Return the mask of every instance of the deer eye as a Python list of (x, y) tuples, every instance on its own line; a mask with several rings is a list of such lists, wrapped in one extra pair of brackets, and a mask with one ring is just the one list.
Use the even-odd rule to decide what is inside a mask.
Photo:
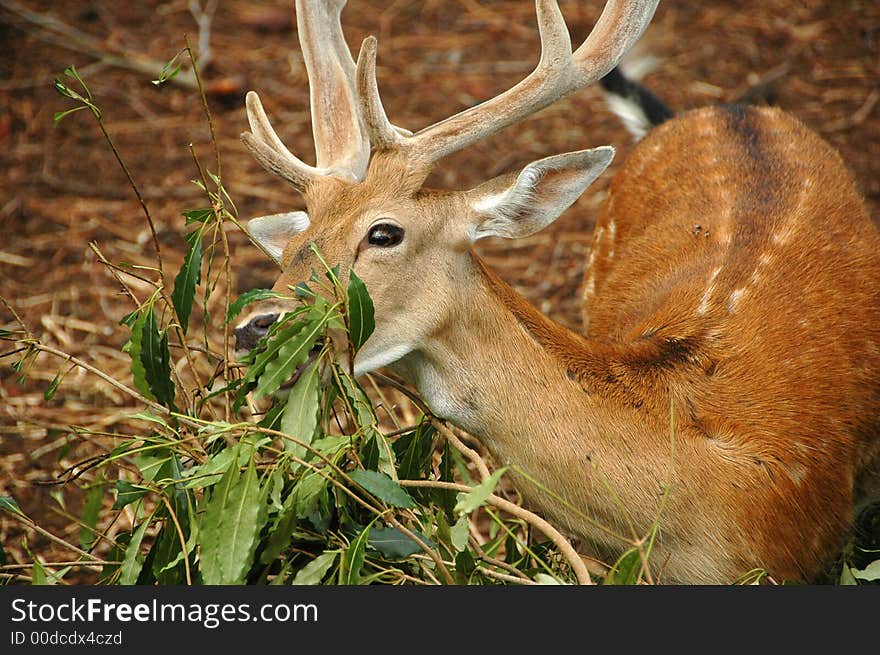
[(385, 248), (397, 245), (403, 240), (404, 234), (404, 229), (396, 225), (388, 223), (380, 223), (371, 227), (368, 233), (367, 241), (371, 245)]

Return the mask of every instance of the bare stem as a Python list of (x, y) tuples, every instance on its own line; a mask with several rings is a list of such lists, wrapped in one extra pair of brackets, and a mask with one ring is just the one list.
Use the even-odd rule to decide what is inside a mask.
[[(488, 503), (512, 515), (525, 521), (540, 531), (552, 541), (569, 564), (574, 572), (579, 584), (586, 585), (593, 584), (585, 564), (571, 544), (563, 535), (544, 519), (533, 513), (511, 502), (492, 494), (487, 499)], [(469, 492), (473, 489), (469, 486), (456, 483), (431, 480), (400, 480), (399, 485), (406, 487), (424, 487)]]
[(188, 586), (192, 586), (192, 580), (188, 555), (185, 538), (179, 522), (175, 513), (166, 495), (163, 492), (160, 496), (167, 509), (175, 527), (180, 541), (183, 554), (183, 559), (185, 570), (186, 581)]
[(485, 461), (477, 452), (464, 444), (453, 431), (446, 422), (431, 416), (431, 423), (440, 431), (450, 444), (467, 457), (476, 466), (482, 480), (489, 478), (491, 474)]
[(140, 205), (149, 225), (156, 254), (157, 262), (160, 278), (160, 283), (164, 286), (164, 271), (161, 250), (155, 226), (147, 204), (132, 176), (108, 132), (100, 116), (96, 116), (97, 122), (118, 163), (122, 169)]

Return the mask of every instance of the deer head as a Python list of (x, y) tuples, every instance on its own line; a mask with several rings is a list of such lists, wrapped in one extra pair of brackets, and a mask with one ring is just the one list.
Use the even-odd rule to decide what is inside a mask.
[[(376, 85), (376, 39), (366, 38), (355, 63), (345, 42), (339, 18), (345, 1), (296, 0), (299, 37), (309, 78), (316, 165), (307, 165), (285, 147), (270, 124), (256, 92), (249, 93), (246, 100), (250, 131), (242, 134), (242, 140), (257, 160), (269, 171), (290, 182), (306, 199), (307, 210), (252, 219), (248, 231), (283, 268), (274, 290), (284, 292), (319, 268), (311, 243), (346, 275), (350, 267), (364, 280), (375, 305), (376, 329), (355, 358), (356, 375), (392, 364), (421, 347), (458, 312), (457, 295), (476, 273), (470, 250), (474, 242), (489, 235), (511, 239), (528, 236), (554, 222), (608, 166), (615, 152), (609, 146), (550, 156), (466, 191), (431, 191), (422, 186), (438, 160), (512, 124), (606, 75), (639, 37), (653, 15), (658, 0), (609, 1), (589, 37), (574, 52), (560, 9), (554, 0), (536, 1), (542, 49), (539, 64), (529, 76), (502, 94), (415, 133), (394, 126), (386, 116)], [(258, 306), (235, 330), (239, 346), (252, 346), (286, 306), (275, 302)]]

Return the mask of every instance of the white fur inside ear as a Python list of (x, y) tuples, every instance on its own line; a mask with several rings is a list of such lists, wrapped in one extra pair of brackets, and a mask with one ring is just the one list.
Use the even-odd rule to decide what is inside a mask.
[(504, 191), (498, 192), (496, 183), (490, 192), (480, 193), (486, 186), (473, 191), (471, 206), (479, 221), (471, 229), (472, 241), (491, 236), (510, 238), (519, 238), (531, 235), (547, 226), (576, 201), (583, 192), (605, 169), (613, 157), (614, 149), (608, 146), (548, 157), (527, 165)]
[(280, 262), (281, 256), (285, 247), (292, 237), (308, 228), (310, 224), (309, 216), (304, 211), (296, 211), (265, 216), (252, 219), (247, 223), (247, 229), (255, 241), (259, 243), (276, 262)]

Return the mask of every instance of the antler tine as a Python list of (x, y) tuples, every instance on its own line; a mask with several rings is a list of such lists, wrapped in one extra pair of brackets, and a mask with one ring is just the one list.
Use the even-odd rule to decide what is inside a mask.
[(377, 148), (388, 148), (398, 146), (402, 143), (401, 132), (392, 125), (388, 119), (380, 98), (376, 76), (377, 39), (371, 35), (363, 41), (357, 60), (356, 71), (358, 94), (361, 101), (361, 111), (367, 127), (371, 144)]
[(608, 0), (600, 18), (590, 35), (573, 55), (566, 25), (556, 0), (535, 0), (542, 47), (541, 59), (533, 72), (518, 84), (502, 94), (419, 131), (412, 137), (404, 140), (403, 146), (432, 161), (436, 161), (479, 140), (497, 132), (548, 106), (557, 100), (599, 79), (614, 67), (643, 32), (653, 15), (659, 0)]
[(608, 1), (595, 26), (582, 45), (573, 53), (574, 71), (573, 88), (577, 89), (589, 84), (605, 76), (619, 61), (639, 39), (649, 23), (660, 0), (638, 0), (631, 9), (630, 2)]
[(316, 150), (317, 167), (331, 170), (338, 175), (358, 180), (363, 178), (368, 164), (370, 145), (361, 115), (355, 80), (355, 65), (343, 34), (341, 24), (341, 12), (347, 0), (296, 0), (296, 12), (300, 44), (309, 79), (312, 124)]
[(355, 64), (344, 38), (340, 18), (346, 0), (296, 0), (296, 15), (300, 42), (309, 80), (311, 113), (316, 152), (316, 166), (309, 166), (292, 154), (284, 145), (270, 124), (257, 94), (250, 91), (246, 98), (247, 111), (251, 132), (242, 134), (243, 141), (257, 160), (269, 171), (287, 180), (302, 191), (311, 180), (327, 175), (355, 181), (363, 179), (368, 164), (370, 148), (366, 127), (361, 116), (355, 81)]
[(241, 138), (252, 154), (264, 168), (290, 182), (299, 189), (304, 189), (310, 180), (328, 173), (328, 171), (309, 166), (293, 155), (284, 145), (270, 123), (258, 95), (251, 91), (246, 95), (246, 110), (251, 132), (242, 133)]

